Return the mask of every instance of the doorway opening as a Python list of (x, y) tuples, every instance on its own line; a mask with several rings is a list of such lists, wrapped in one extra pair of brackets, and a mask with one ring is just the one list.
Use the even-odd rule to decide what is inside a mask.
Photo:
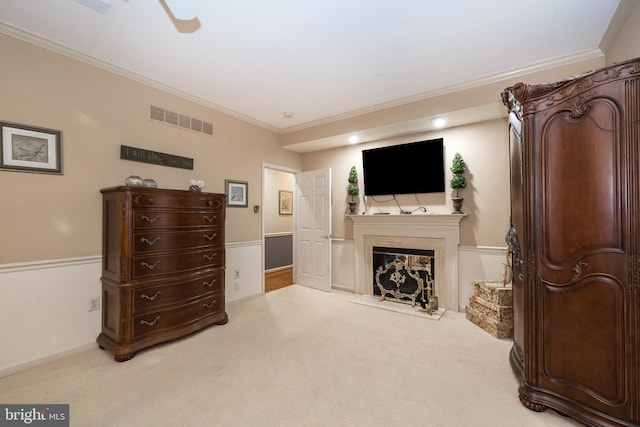
[(265, 293), (285, 287), (294, 283), (294, 261), (293, 244), (295, 217), (293, 206), (295, 187), (295, 170), (275, 165), (263, 165), (262, 221), (264, 279), (264, 289)]

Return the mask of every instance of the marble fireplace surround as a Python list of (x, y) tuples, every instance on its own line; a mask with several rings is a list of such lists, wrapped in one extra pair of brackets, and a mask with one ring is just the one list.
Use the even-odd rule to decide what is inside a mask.
[(373, 277), (372, 256), (373, 246), (381, 246), (399, 248), (435, 250), (435, 286), (440, 306), (448, 310), (458, 311), (459, 288), (458, 279), (458, 261), (459, 231), (460, 221), (467, 215), (449, 214), (391, 214), (389, 215), (350, 215), (349, 217), (353, 222), (353, 231), (355, 251), (355, 293), (365, 295), (373, 295)]

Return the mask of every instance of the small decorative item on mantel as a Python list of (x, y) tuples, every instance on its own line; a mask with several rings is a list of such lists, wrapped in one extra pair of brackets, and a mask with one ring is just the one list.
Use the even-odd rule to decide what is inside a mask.
[(359, 194), (358, 179), (357, 172), (355, 166), (352, 166), (349, 173), (348, 180), (349, 183), (347, 189), (347, 193), (351, 196), (351, 200), (348, 202), (349, 206), (349, 214), (355, 214), (356, 212), (357, 201), (354, 200), (354, 196), (356, 196)]
[(462, 206), (463, 198), (459, 197), (459, 189), (466, 187), (467, 183), (466, 178), (462, 175), (465, 171), (467, 166), (465, 162), (460, 153), (456, 153), (454, 157), (452, 162), (452, 166), (450, 170), (454, 175), (450, 182), (451, 189), (455, 189), (455, 195), (452, 199), (454, 210), (453, 214), (462, 214), (461, 208)]
[(205, 184), (203, 180), (197, 180), (191, 179), (189, 182), (189, 191), (194, 192), (201, 192), (202, 188), (204, 188)]

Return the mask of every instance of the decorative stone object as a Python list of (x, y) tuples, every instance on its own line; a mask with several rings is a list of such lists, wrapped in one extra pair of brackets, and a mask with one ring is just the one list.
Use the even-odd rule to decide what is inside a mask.
[(148, 188), (157, 188), (157, 182), (154, 180), (149, 178), (142, 180), (142, 186)]
[(504, 286), (501, 282), (495, 281), (474, 281), (474, 293), (469, 299), (469, 304), (465, 310), (467, 319), (495, 337), (502, 339), (513, 338), (513, 295), (511, 286)]
[(128, 186), (135, 186), (137, 187), (142, 186), (143, 181), (141, 177), (134, 175), (130, 175), (132, 176), (127, 177), (125, 181), (125, 185)]

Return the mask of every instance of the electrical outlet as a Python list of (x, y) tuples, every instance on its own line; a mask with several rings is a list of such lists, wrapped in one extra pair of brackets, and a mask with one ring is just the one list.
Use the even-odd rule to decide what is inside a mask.
[(88, 300), (88, 311), (95, 311), (100, 309), (100, 297), (93, 297)]
[(240, 270), (238, 269), (239, 270), (235, 270), (234, 273), (234, 277), (235, 279), (239, 279), (240, 277)]
[(240, 288), (240, 284), (236, 282), (235, 285), (235, 290), (239, 290)]

